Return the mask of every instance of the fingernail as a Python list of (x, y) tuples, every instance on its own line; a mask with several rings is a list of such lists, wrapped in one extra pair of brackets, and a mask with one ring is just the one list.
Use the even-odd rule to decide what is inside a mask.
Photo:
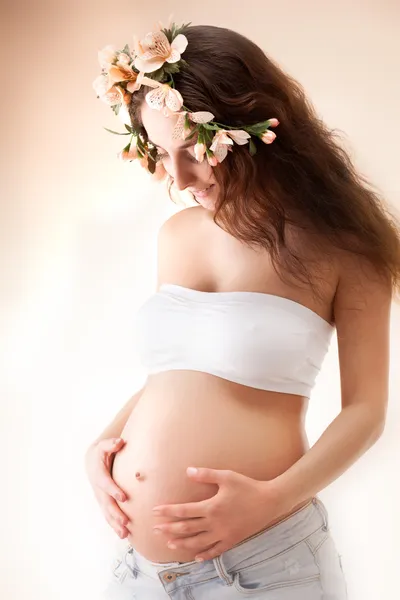
[(116, 496), (119, 501), (123, 502), (124, 500), (124, 496), (121, 494), (117, 494)]
[(158, 535), (162, 533), (162, 531), (160, 529), (156, 528), (152, 531), (154, 531), (154, 534)]
[(168, 542), (170, 543), (167, 544), (170, 549), (176, 549), (176, 545), (172, 543)]
[(197, 562), (201, 562), (204, 561), (204, 558), (199, 557), (195, 557), (195, 561)]

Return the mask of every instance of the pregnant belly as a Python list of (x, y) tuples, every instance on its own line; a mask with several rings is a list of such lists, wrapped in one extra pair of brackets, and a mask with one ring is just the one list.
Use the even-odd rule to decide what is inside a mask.
[[(174, 371), (159, 374), (150, 378), (121, 435), (126, 442), (125, 446), (115, 457), (112, 475), (117, 484), (126, 492), (129, 500), (119, 505), (130, 520), (128, 541), (146, 558), (154, 562), (193, 561), (196, 553), (186, 550), (171, 550), (166, 545), (169, 538), (167, 534), (155, 535), (152, 528), (157, 524), (181, 519), (152, 516), (152, 509), (155, 505), (194, 502), (209, 498), (218, 492), (217, 485), (198, 483), (189, 479), (185, 472), (188, 466), (207, 467), (217, 469), (230, 469), (259, 480), (271, 479), (284, 471), (308, 449), (303, 426), (303, 412), (305, 399), (298, 396), (261, 391), (238, 385), (204, 373)], [(135, 475), (138, 471), (141, 475), (139, 480)]]

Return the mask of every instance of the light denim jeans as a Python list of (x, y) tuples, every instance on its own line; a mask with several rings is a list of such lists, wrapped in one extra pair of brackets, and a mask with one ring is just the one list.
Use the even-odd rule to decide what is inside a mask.
[(112, 569), (111, 580), (104, 596), (107, 600), (215, 600), (239, 600), (245, 598), (256, 600), (347, 600), (347, 587), (340, 557), (329, 529), (327, 508), (319, 498), (314, 497), (312, 501), (288, 517), (239, 543), (216, 558), (201, 562), (171, 563), (156, 563), (149, 561), (128, 544), (120, 557), (116, 559)]

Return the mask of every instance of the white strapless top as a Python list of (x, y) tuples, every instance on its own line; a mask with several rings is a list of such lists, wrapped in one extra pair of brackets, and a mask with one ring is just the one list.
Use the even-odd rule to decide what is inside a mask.
[(189, 370), (205, 372), (236, 383), (255, 388), (301, 395), (309, 397), (328, 349), (335, 327), (309, 308), (295, 301), (267, 293), (243, 291), (217, 292), (206, 292), (192, 289), (173, 284), (163, 284), (157, 292), (148, 298), (137, 312), (135, 322), (136, 343), (141, 362), (149, 374), (172, 370)]

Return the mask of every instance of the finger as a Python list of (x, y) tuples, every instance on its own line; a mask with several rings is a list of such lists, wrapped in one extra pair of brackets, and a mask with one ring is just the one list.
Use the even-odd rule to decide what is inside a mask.
[(210, 541), (210, 536), (209, 532), (203, 532), (196, 535), (185, 538), (178, 538), (170, 537), (167, 542), (167, 546), (173, 550), (178, 549), (184, 549), (191, 550), (198, 554), (199, 554), (210, 548), (213, 545)]
[(173, 536), (178, 536), (193, 535), (201, 533), (208, 531), (205, 526), (205, 519), (201, 518), (202, 519), (191, 519), (184, 521), (180, 521), (157, 525), (152, 529), (159, 529), (163, 534), (167, 534)]
[(106, 520), (110, 526), (117, 534), (121, 539), (125, 538), (129, 533), (127, 527), (123, 526), (113, 519), (112, 515), (106, 512), (104, 512), (104, 513)]
[(211, 560), (219, 556), (224, 552), (230, 548), (225, 548), (222, 542), (219, 542), (216, 544), (210, 549), (206, 551), (203, 551), (197, 554), (196, 554), (195, 558), (196, 562), (201, 562), (207, 560)]
[(157, 517), (161, 516), (164, 517), (176, 517), (182, 519), (205, 517), (210, 503), (208, 499), (203, 501), (181, 504), (160, 505), (153, 508), (153, 515)]
[(103, 440), (102, 440), (97, 443), (97, 448), (101, 451), (105, 453), (111, 453), (116, 452), (121, 449), (125, 442), (122, 438), (108, 438)]
[(99, 478), (98, 484), (98, 488), (108, 496), (110, 496), (118, 502), (123, 502), (127, 500), (126, 495), (116, 484), (109, 473), (106, 470)]
[(104, 507), (105, 511), (109, 513), (113, 519), (121, 525), (127, 525), (129, 521), (128, 517), (126, 516), (115, 501), (109, 499), (109, 496), (107, 501)]

